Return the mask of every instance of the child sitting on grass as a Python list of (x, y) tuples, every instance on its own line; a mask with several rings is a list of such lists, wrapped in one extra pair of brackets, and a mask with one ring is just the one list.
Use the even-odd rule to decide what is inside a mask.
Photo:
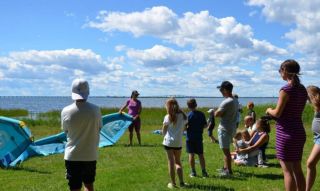
[[(247, 148), (249, 146), (248, 141), (250, 141), (250, 137), (249, 133), (245, 130), (242, 130), (244, 131), (237, 132), (233, 139), (233, 143), (236, 150), (243, 149)], [(233, 152), (232, 154), (235, 163), (241, 165), (239, 164), (244, 164), (248, 157), (249, 156), (245, 153), (239, 153)]]
[(186, 145), (187, 151), (189, 154), (189, 163), (191, 167), (191, 172), (190, 177), (195, 177), (196, 175), (195, 163), (195, 159), (194, 155), (197, 154), (199, 157), (203, 177), (208, 177), (208, 174), (205, 167), (205, 161), (203, 153), (203, 136), (202, 138), (203, 130), (207, 124), (205, 116), (203, 112), (196, 110), (197, 104), (195, 99), (191, 99), (187, 101), (188, 108), (191, 110), (188, 114), (187, 132), (186, 141)]

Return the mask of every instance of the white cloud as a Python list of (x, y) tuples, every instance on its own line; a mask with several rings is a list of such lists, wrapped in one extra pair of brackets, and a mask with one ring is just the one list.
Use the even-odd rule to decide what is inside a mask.
[(303, 1), (297, 0), (293, 0), (289, 1), (285, 0), (249, 0), (248, 5), (254, 6), (258, 6), (262, 7), (262, 13), (268, 21), (277, 22), (285, 24), (290, 24), (293, 28), (288, 32), (284, 36), (288, 39), (293, 41), (293, 44), (290, 45), (291, 50), (297, 53), (310, 54), (312, 57), (317, 56), (320, 61), (320, 48), (317, 43), (320, 39), (320, 23), (316, 21), (320, 20), (320, 0), (307, 0)]
[(175, 13), (171, 10), (166, 7), (160, 7), (154, 7), (150, 9), (147, 9), (142, 12), (125, 13), (121, 12), (113, 12), (101, 11), (97, 17), (97, 21), (91, 21), (84, 26), (86, 26), (99, 29), (105, 32), (111, 32), (117, 30), (124, 32), (129, 32), (133, 34), (137, 37), (144, 35), (153, 35), (160, 36), (163, 34), (169, 33), (177, 26)]
[[(100, 74), (103, 75), (113, 76), (115, 72), (122, 69), (121, 65), (124, 61), (124, 57), (119, 57), (103, 60), (100, 55), (96, 54), (92, 50), (72, 49), (67, 49), (65, 50), (39, 51), (34, 50), (19, 52), (11, 52), (7, 57), (0, 57), (0, 72), (2, 80), (2, 86), (6, 86), (6, 83), (12, 83), (14, 80), (14, 87), (21, 90), (24, 94), (35, 95), (60, 95), (59, 91), (65, 88), (65, 89), (69, 90), (70, 82), (77, 77), (83, 77), (91, 80)], [(56, 87), (57, 84), (63, 84), (63, 87)], [(0, 91), (4, 95), (8, 95), (8, 92), (4, 92)], [(12, 95), (21, 95), (20, 93)]]
[(129, 58), (134, 59), (141, 63), (145, 66), (149, 67), (162, 68), (170, 67), (174, 68), (177, 66), (179, 66), (192, 63), (193, 61), (192, 55), (190, 52), (186, 51), (182, 52), (173, 50), (173, 49), (159, 45), (154, 45), (151, 49), (141, 50), (128, 50), (127, 54)]

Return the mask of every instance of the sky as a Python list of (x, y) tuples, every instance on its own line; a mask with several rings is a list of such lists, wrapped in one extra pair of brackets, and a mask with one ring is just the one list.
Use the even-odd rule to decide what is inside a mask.
[(234, 83), (234, 92), (241, 97), (261, 97), (278, 96), (279, 89), (287, 82), (282, 80), (278, 72), (280, 64), (287, 59), (295, 59), (301, 64), (301, 80), (304, 85), (320, 85), (319, 71), (320, 51), (320, 0), (211, 0), (99, 0), (1, 0), (0, 8), (0, 96), (70, 96), (72, 80), (76, 78), (83, 78), (89, 81), (91, 96), (130, 96), (132, 90), (138, 90), (141, 96), (170, 96), (174, 95), (195, 96), (222, 96), (216, 87), (226, 80)]

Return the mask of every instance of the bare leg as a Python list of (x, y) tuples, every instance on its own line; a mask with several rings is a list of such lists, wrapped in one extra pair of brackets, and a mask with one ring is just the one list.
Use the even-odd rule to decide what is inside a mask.
[(199, 154), (199, 158), (201, 169), (204, 170), (206, 169), (205, 160), (205, 159), (203, 154)]
[(297, 162), (293, 162), (293, 171), (295, 179), (295, 181), (297, 188), (298, 191), (305, 191), (306, 187), (306, 182), (301, 166), (301, 161), (295, 161)]
[(138, 131), (136, 132), (139, 145), (141, 145), (141, 136), (140, 131)]
[(175, 185), (176, 185), (175, 178), (175, 169), (174, 167), (175, 163), (174, 150), (166, 150), (167, 154), (168, 164), (169, 174), (171, 181), (172, 184)]
[(181, 163), (181, 158), (180, 160), (181, 154), (181, 150), (174, 150), (174, 156), (176, 169), (177, 173), (180, 183), (184, 183), (183, 176), (183, 171)]
[(230, 174), (231, 172), (232, 174), (231, 163), (231, 158), (230, 149), (228, 148), (223, 148), (222, 151), (223, 149), (224, 157), (224, 168), (228, 170)]
[(93, 183), (91, 184), (84, 184), (84, 191), (94, 191), (94, 187)]
[(132, 146), (133, 134), (133, 132), (129, 132), (129, 145)]
[(195, 170), (195, 161), (194, 154), (193, 153), (189, 153), (189, 163), (192, 170)]
[(307, 167), (306, 184), (306, 191), (310, 191), (314, 183), (316, 176), (317, 172), (316, 170), (316, 166), (320, 158), (320, 145), (315, 144), (309, 156), (307, 163)]
[(296, 185), (295, 180), (294, 174), (292, 169), (293, 167), (292, 162), (288, 162), (281, 160), (280, 159), (280, 164), (282, 168), (284, 176), (284, 182), (286, 191), (296, 191), (297, 189)]

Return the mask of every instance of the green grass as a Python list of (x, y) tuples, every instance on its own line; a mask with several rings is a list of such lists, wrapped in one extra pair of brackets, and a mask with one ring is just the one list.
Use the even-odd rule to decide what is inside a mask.
[[(162, 121), (166, 112), (165, 109), (153, 108), (144, 108), (142, 115), (142, 138), (143, 146), (126, 147), (128, 140), (128, 132), (123, 136), (118, 143), (113, 146), (99, 149), (99, 158), (97, 166), (97, 173), (95, 185), (96, 190), (101, 191), (109, 190), (114, 191), (120, 190), (147, 191), (167, 190), (166, 185), (169, 180), (166, 155), (161, 143), (162, 143), (163, 137), (159, 135), (154, 135), (151, 132), (162, 127)], [(275, 158), (275, 130), (273, 127), (270, 137), (271, 137), (268, 149), (267, 154), (271, 167), (267, 168), (245, 167), (241, 167), (233, 166), (234, 172), (233, 178), (227, 179), (222, 179), (217, 176), (216, 169), (220, 168), (223, 164), (223, 155), (217, 144), (210, 143), (205, 130), (204, 135), (204, 144), (205, 156), (207, 167), (210, 177), (206, 179), (198, 178), (189, 179), (188, 175), (190, 170), (187, 155), (185, 151), (185, 147), (183, 148), (182, 159), (185, 180), (192, 186), (186, 190), (275, 190), (284, 190), (282, 171), (277, 160)], [(63, 157), (63, 154), (58, 154), (45, 157), (35, 157), (28, 160), (18, 167), (14, 169), (0, 169), (0, 183), (2, 190), (18, 191), (57, 190), (68, 190), (67, 183), (64, 177), (65, 173)], [(56, 111), (41, 114), (38, 120), (23, 119), (31, 130), (36, 140), (45, 136), (54, 134), (60, 132), (60, 113)], [(308, 105), (305, 110), (303, 118), (308, 138), (305, 146), (302, 165), (305, 172), (306, 167), (305, 163), (313, 145), (312, 136), (310, 126), (313, 116), (312, 108)], [(267, 105), (263, 105), (254, 107), (258, 117), (263, 116)], [(117, 107), (109, 109), (102, 109), (103, 114), (106, 114), (118, 111)], [(320, 188), (319, 174), (313, 188)], [(196, 159), (197, 172), (200, 173), (199, 163)], [(199, 108), (206, 113), (208, 108)], [(245, 108), (243, 115), (247, 112)], [(215, 128), (214, 135), (217, 136)], [(135, 145), (137, 141), (134, 136)], [(320, 171), (318, 164), (318, 172)]]
[(28, 114), (29, 114), (27, 110), (19, 109), (0, 109), (0, 116), (11, 117), (15, 117), (28, 116)]

